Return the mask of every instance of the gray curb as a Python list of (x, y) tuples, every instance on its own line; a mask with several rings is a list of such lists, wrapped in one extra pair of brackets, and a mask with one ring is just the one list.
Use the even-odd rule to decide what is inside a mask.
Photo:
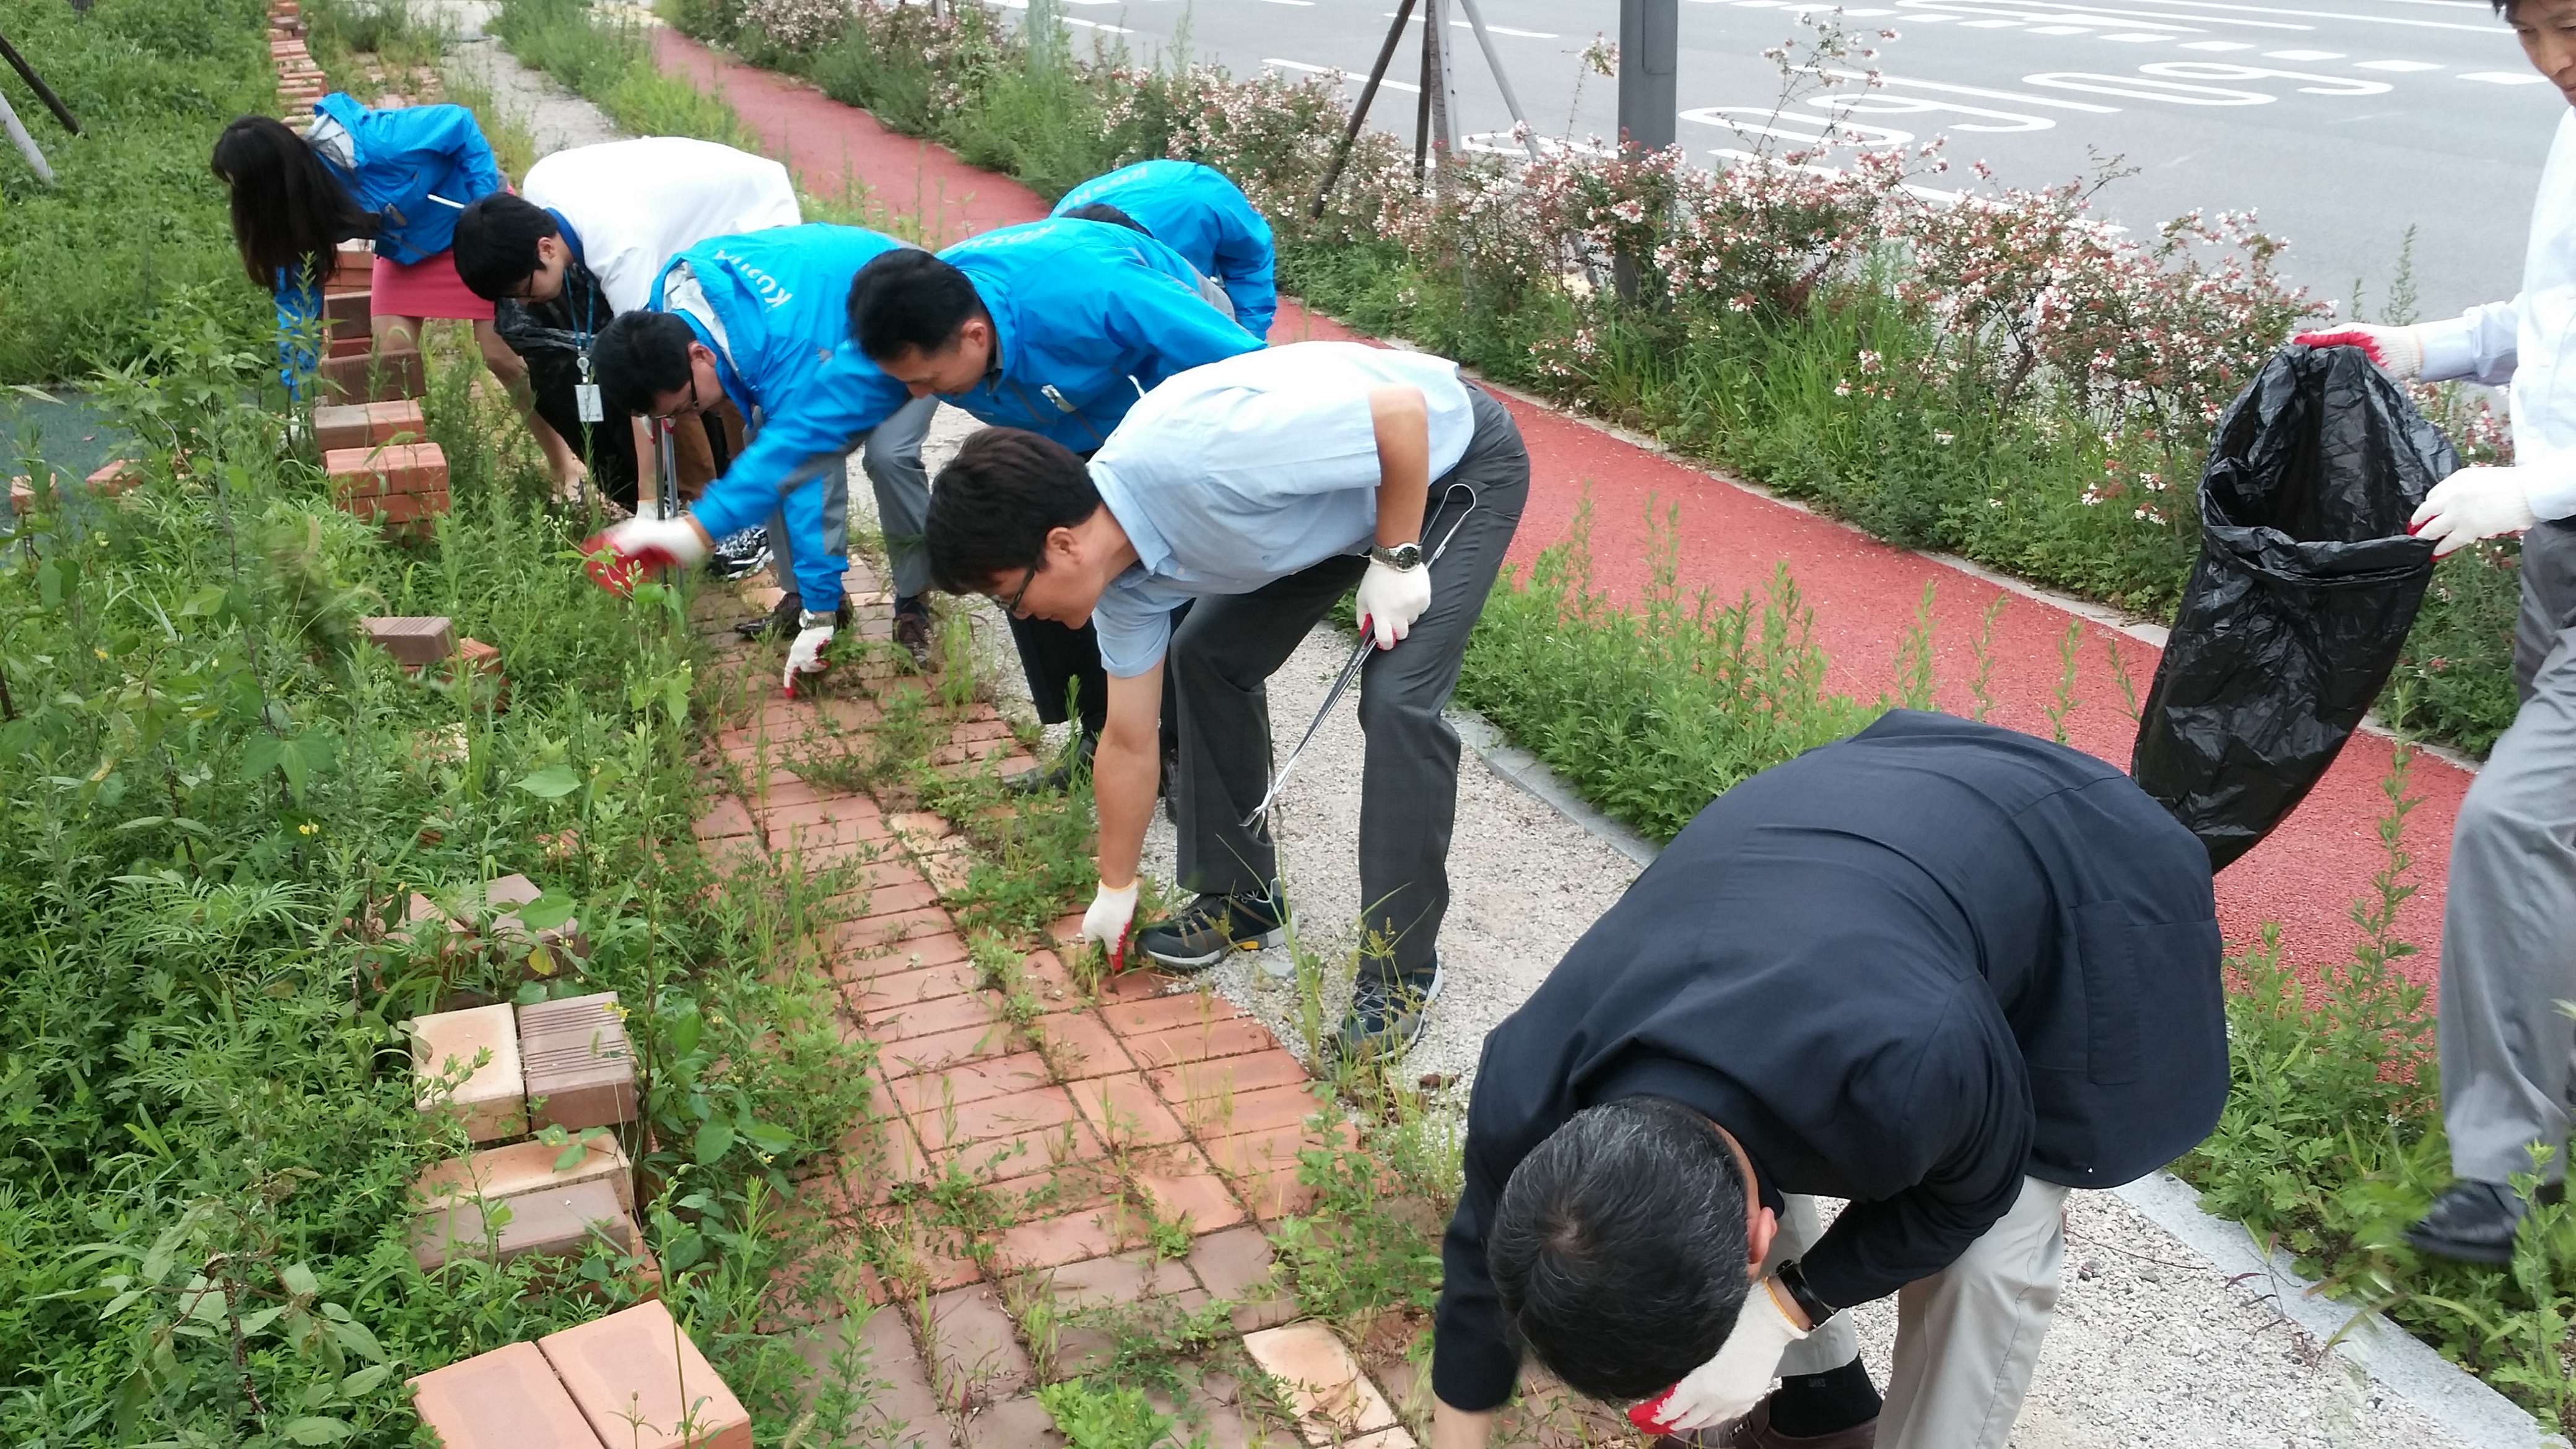
[[(2360, 1315), (2317, 1292), (2317, 1284), (2299, 1275), (2287, 1253), (2260, 1250), (2244, 1225), (2211, 1215), (2200, 1208), (2197, 1191), (2165, 1171), (2112, 1190), (2124, 1201), (2212, 1263), (2221, 1277), (2271, 1301), (2279, 1312), (2389, 1392), (2478, 1449), (2569, 1449), (2565, 1438), (2543, 1432), (2530, 1413), (2375, 1312)], [(1508, 742), (1499, 729), (1474, 711), (1453, 707), (1445, 713), (1464, 740), (1492, 769), (1642, 865), (1651, 864), (1661, 848), (1591, 806), (1531, 753)]]

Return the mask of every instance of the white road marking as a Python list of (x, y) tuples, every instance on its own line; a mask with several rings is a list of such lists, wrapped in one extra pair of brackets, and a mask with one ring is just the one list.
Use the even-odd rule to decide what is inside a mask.
[(2166, 61), (2140, 67), (2142, 75), (2197, 81), (2253, 81), (2274, 79), (2308, 83), (2297, 86), (2301, 93), (2332, 96), (2361, 96), (2387, 94), (2393, 88), (2389, 83), (2359, 78), (2313, 74), (2212, 61)]
[[(1557, 39), (1561, 37), (1554, 33), (1528, 31), (1505, 26), (1489, 24), (1485, 27), (1488, 33), (1522, 38)], [(1473, 29), (1471, 23), (1463, 19), (1449, 21), (1453, 29)], [(1078, 3), (1124, 3), (1124, 0), (1078, 0)], [(1381, 18), (1395, 19), (1395, 12), (1382, 12)], [(1421, 23), (1421, 17), (1417, 15), (1412, 18), (1412, 23)], [(1311, 3), (1311, 0), (1292, 0), (1292, 3)], [(1785, 3), (1785, 0), (1775, 0), (1775, 3)]]
[(2443, 69), (2443, 65), (2419, 61), (2397, 60), (2377, 60), (2357, 62), (2357, 68), (2394, 73), (2410, 73)]
[[(1890, 75), (1882, 72), (1877, 77), (1880, 86), (1968, 96), (2097, 114), (2117, 114), (2121, 108), (2091, 103), (1994, 89), (1953, 84)], [(1870, 73), (1829, 68), (1822, 73), (1841, 80), (1868, 81)]]
[(2263, 52), (2264, 58), (2297, 62), (2306, 62), (2346, 58), (2344, 53), (2310, 50), (2293, 49)]
[(2461, 74), (2458, 79), (2510, 86), (2547, 83), (2545, 77), (2528, 71), (2511, 72), (2474, 72)]
[(2108, 41), (2129, 43), (2166, 41), (2174, 37), (2168, 32), (2125, 32), (2102, 35), (2098, 38)]
[[(1905, 145), (1916, 139), (1911, 132), (1792, 112), (1779, 112), (1763, 106), (1703, 107), (1678, 113), (1678, 120), (1724, 127), (1744, 136), (1769, 136), (1809, 145), (1822, 144), (1887, 150)], [(1788, 129), (1777, 123), (1788, 123), (1806, 129)], [(1750, 119), (1733, 119), (1737, 114)]]
[(2011, 19), (1990, 18), (1962, 22), (1962, 28), (2014, 28), (2023, 25), (2023, 21)]
[[(1347, 84), (1365, 84), (1365, 73), (1356, 74), (1333, 67), (1316, 65), (1279, 58), (1264, 58), (1262, 64), (1306, 73), (1324, 75), (1341, 74)], [(1419, 94), (1420, 86), (1390, 78), (1381, 80), (1381, 88)]]
[(2076, 72), (2054, 72), (2023, 76), (2024, 84), (2196, 106), (2246, 106), (2270, 103), (2278, 99), (2270, 94), (2221, 87), (2194, 85), (2142, 76), (2124, 76)]
[(2047, 25), (2032, 27), (2028, 33), (2038, 35), (2075, 35), (2091, 33), (2090, 28), (2076, 25)]
[(2186, 42), (2179, 48), (2205, 52), (2229, 52), (2249, 49), (2253, 46), (2243, 42), (2216, 40)]
[(1268, 0), (1268, 3), (1310, 7), (1314, 4), (1316, 0)]

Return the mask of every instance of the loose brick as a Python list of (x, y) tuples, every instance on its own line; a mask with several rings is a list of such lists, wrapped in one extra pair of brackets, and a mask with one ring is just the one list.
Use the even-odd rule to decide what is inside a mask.
[[(492, 939), (519, 954), (543, 951), (544, 961), (531, 960), (530, 965), (541, 975), (569, 968), (576, 958), (588, 958), (590, 947), (576, 917), (538, 931), (529, 929), (516, 909), (537, 901), (544, 892), (527, 877), (514, 873), (491, 880), (483, 889), (484, 904), (496, 913), (488, 926)], [(525, 1010), (521, 1015), (523, 1060), (527, 1054), (530, 1031)], [(610, 1125), (601, 1121), (582, 1125)]]
[(598, 1320), (543, 1337), (537, 1344), (598, 1437), (625, 1449), (752, 1449), (749, 1414), (660, 1302), (649, 1301)]
[[(1282, 1386), (1300, 1417), (1300, 1430), (1311, 1444), (1323, 1445), (1390, 1430), (1402, 1435), (1391, 1406), (1364, 1374), (1339, 1337), (1321, 1323), (1306, 1322), (1248, 1334), (1242, 1342), (1249, 1357)], [(1376, 1449), (1410, 1449), (1410, 1439), (1383, 1441)]]
[(958, 1386), (967, 1386), (972, 1397), (998, 1400), (1026, 1389), (1033, 1379), (1032, 1365), (994, 1288), (981, 1284), (937, 1294), (930, 1302), (924, 1334), (933, 1368), (933, 1376), (951, 1402), (960, 1397)]
[(333, 397), (344, 403), (397, 400), (420, 397), (426, 390), (425, 371), (419, 351), (397, 348), (321, 359), (317, 368), (323, 397)]
[(392, 532), (408, 535), (424, 534), (434, 527), (434, 520), (450, 511), (450, 497), (443, 488), (432, 492), (350, 496), (339, 500), (341, 508), (356, 518)]
[(519, 1007), (518, 1023), (527, 1095), (541, 1104), (532, 1109), (536, 1125), (578, 1130), (633, 1121), (636, 1114), (635, 1063), (613, 993), (599, 993)]
[[(559, 1148), (536, 1140), (479, 1150), (464, 1158), (442, 1161), (425, 1170), (414, 1184), (415, 1200), (424, 1208), (436, 1208), (479, 1199), (492, 1203), (594, 1181), (607, 1183), (623, 1211), (633, 1211), (631, 1167), (615, 1139), (604, 1137), (588, 1143)], [(575, 1149), (581, 1154), (570, 1166), (557, 1167), (558, 1160)]]
[(324, 468), (342, 499), (447, 491), (448, 465), (442, 449), (435, 443), (422, 442), (336, 449), (323, 453)]
[(521, 1341), (408, 1379), (418, 1415), (448, 1449), (601, 1449), (601, 1442), (537, 1346)]
[[(412, 1022), (414, 1071), (423, 1112), (453, 1112), (463, 1118), (470, 1140), (484, 1142), (520, 1135), (526, 1131), (522, 1066), (513, 1012), (506, 1005), (424, 1015)], [(464, 1067), (488, 1049), (490, 1058), (450, 1092), (432, 1097), (432, 1084), (452, 1071), (450, 1063)]]
[(463, 1257), (503, 1262), (523, 1256), (570, 1258), (583, 1256), (593, 1241), (603, 1242), (622, 1255), (637, 1252), (641, 1237), (611, 1184), (599, 1179), (495, 1201), (460, 1200), (418, 1215), (410, 1227), (410, 1247), (416, 1262), (426, 1272)]
[(454, 652), (452, 621), (448, 616), (377, 616), (361, 619), (361, 627), (372, 643), (406, 667), (418, 668), (437, 664)]
[(426, 439), (426, 420), (417, 398), (396, 401), (318, 406), (314, 411), (314, 426), (317, 446), (326, 453), (346, 449), (368, 449), (400, 442)]
[(93, 492), (106, 497), (119, 496), (141, 485), (146, 476), (140, 464), (129, 460), (111, 460), (86, 476), (85, 485)]

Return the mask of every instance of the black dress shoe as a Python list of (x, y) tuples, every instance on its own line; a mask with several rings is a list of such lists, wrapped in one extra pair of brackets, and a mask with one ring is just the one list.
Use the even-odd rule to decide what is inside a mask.
[(2463, 1179), (2446, 1190), (2404, 1237), (2421, 1253), (2462, 1261), (2503, 1266), (2511, 1261), (2518, 1227), (2529, 1206), (2506, 1185)]
[(1070, 785), (1076, 767), (1088, 771), (1097, 750), (1098, 735), (1085, 733), (1053, 768), (1034, 767), (1003, 778), (1002, 784), (1009, 793), (1025, 795), (1064, 790)]

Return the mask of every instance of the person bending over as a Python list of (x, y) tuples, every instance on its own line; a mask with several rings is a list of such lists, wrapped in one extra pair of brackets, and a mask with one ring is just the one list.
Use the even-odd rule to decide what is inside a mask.
[(941, 474), (927, 529), (934, 576), (946, 589), (992, 595), (1012, 614), (1096, 628), (1109, 694), (1094, 782), (1099, 820), (1099, 886), (1082, 932), (1120, 954), (1137, 904), (1137, 864), (1153, 798), (1166, 679), (1178, 708), (1178, 882), (1196, 897), (1174, 917), (1136, 932), (1136, 948), (1173, 970), (1203, 970), (1231, 951), (1279, 944), (1289, 918), (1268, 821), (1247, 821), (1271, 780), (1266, 680), (1354, 585), (1358, 612), (1376, 646), (1363, 668), (1360, 715), (1367, 748), (1360, 783), (1361, 972), (1338, 1046), (1351, 1059), (1397, 1055), (1413, 1042), (1442, 986), (1437, 936), (1450, 899), (1446, 863), (1454, 817), (1461, 741), (1441, 713), (1528, 493), (1529, 459), (1509, 412), (1437, 356), (1318, 341), (1242, 355), (1177, 374), (1136, 404), (1087, 464), (1064, 445), (1023, 430), (995, 428), (971, 438)]
[[(2062, 1208), (2069, 1188), (2114, 1188), (2190, 1150), (2215, 1124), (2229, 1088), (2220, 939), (2205, 848), (2125, 776), (2091, 757), (2016, 732), (1899, 709), (1861, 733), (1756, 775), (1710, 803), (1486, 1041), (1469, 1107), (1462, 1196), (1443, 1243), (1444, 1281), (1437, 1310), (1432, 1449), (1478, 1449), (1514, 1382), (1523, 1345), (1578, 1392), (1620, 1404), (1650, 1433), (1710, 1433), (1743, 1449), (2001, 1449), (2009, 1437), (2059, 1291)], [(1844, 1310), (1895, 1293), (1900, 1301), (1891, 1377), (1882, 1407)], [(1830, 1228), (1819, 1231), (1816, 1195), (1849, 1200)]]
[[(892, 253), (864, 268), (849, 293), (851, 334), (865, 355), (919, 398), (936, 395), (985, 422), (1033, 430), (1081, 455), (1096, 451), (1134, 403), (1167, 378), (1189, 368), (1257, 349), (1261, 344), (1198, 295), (1195, 270), (1172, 249), (1138, 232), (1091, 222), (1059, 219), (995, 229), (941, 251)], [(1062, 766), (1016, 778), (1015, 789), (1059, 786), (1092, 755), (1106, 707), (1106, 683), (1092, 631), (1016, 615), (1010, 624), (1036, 709), (1047, 724), (1078, 718), (1080, 738)], [(898, 532), (918, 533), (923, 513), (884, 516), (891, 549)]]
[(607, 401), (640, 417), (666, 422), (728, 408), (744, 420), (751, 444), (682, 519), (634, 519), (606, 531), (607, 545), (628, 557), (666, 556), (686, 565), (704, 561), (715, 539), (768, 516), (784, 595), (771, 617), (782, 634), (789, 620), (797, 626), (782, 682), (824, 669), (823, 651), (846, 618), (846, 450), (852, 438), (864, 439), (870, 475), (920, 473), (919, 448), (934, 410), (847, 350), (842, 300), (861, 265), (903, 244), (860, 228), (811, 224), (713, 239), (681, 252), (660, 275), (646, 307), (613, 320), (598, 342), (601, 382)]
[(629, 417), (609, 414), (598, 396), (593, 345), (609, 320), (646, 305), (654, 279), (675, 254), (708, 238), (800, 223), (799, 205), (784, 167), (769, 159), (691, 138), (657, 137), (572, 148), (552, 153), (531, 167), (518, 194), (500, 192), (478, 199), (457, 216), (453, 249), (458, 276), (471, 291), (495, 305), (495, 331), (527, 366), (527, 385), (515, 395), (561, 489), (571, 490), (597, 467), (604, 496), (626, 510), (635, 510), (639, 469)]
[(1269, 223), (1235, 183), (1216, 169), (1192, 162), (1158, 159), (1138, 163), (1080, 183), (1059, 200), (1052, 215), (1109, 221), (1137, 228), (1173, 249), (1221, 291), (1236, 322), (1256, 338), (1267, 338), (1277, 306), (1274, 239)]

